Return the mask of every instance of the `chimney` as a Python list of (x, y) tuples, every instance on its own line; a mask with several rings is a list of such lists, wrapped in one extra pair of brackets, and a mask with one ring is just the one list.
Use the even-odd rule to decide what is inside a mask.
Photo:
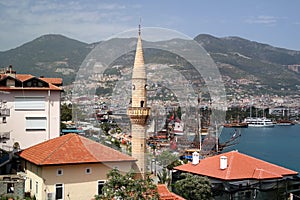
[(16, 70), (15, 72), (12, 68), (12, 65), (9, 65), (9, 69), (7, 69), (5, 74), (6, 74), (14, 78), (16, 78)]
[(227, 168), (227, 157), (225, 156), (220, 156), (220, 169), (223, 170)]
[(199, 164), (199, 153), (195, 151), (196, 152), (192, 153), (192, 164), (195, 165)]

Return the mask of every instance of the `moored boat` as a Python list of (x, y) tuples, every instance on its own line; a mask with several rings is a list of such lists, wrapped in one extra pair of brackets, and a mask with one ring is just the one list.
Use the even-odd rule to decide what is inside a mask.
[(289, 120), (277, 120), (276, 123), (276, 125), (283, 126), (288, 126), (296, 124), (292, 121), (290, 120)]
[(248, 124), (249, 127), (274, 127), (274, 123), (269, 119), (265, 117), (260, 118), (258, 117), (254, 118), (250, 117), (247, 118), (243, 121)]
[(231, 123), (227, 123), (223, 124), (224, 127), (229, 128), (247, 128), (248, 127), (248, 123), (244, 122), (233, 122)]

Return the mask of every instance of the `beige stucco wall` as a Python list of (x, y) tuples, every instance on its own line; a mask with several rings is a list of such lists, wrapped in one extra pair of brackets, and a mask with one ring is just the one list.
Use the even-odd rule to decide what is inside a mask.
[[(27, 163), (26, 177), (25, 184), (25, 192), (30, 192), (33, 197), (34, 194), (37, 200), (47, 199), (43, 197), (43, 188), (45, 188), (44, 183), (44, 182), (41, 176), (42, 172), (42, 167), (37, 166), (30, 163)], [(32, 185), (30, 188), (30, 184)]]
[[(6, 118), (7, 123), (1, 124), (1, 132), (10, 131), (10, 140), (6, 142), (6, 144), (0, 143), (1, 146), (12, 146), (17, 141), (20, 145), (21, 149), (24, 149), (39, 143), (59, 136), (60, 132), (60, 91), (25, 91), (12, 91), (8, 94), (1, 95), (1, 99), (7, 101), (7, 107), (10, 108), (10, 116)], [(31, 110), (15, 110), (15, 105), (14, 100), (16, 96), (18, 97), (22, 96), (29, 97), (37, 96), (35, 97), (45, 97), (45, 109), (43, 110), (29, 111)], [(47, 117), (47, 127), (45, 131), (25, 131), (25, 117)]]
[[(117, 167), (121, 172), (125, 173), (130, 171), (132, 165), (131, 162), (119, 162), (117, 163), (95, 164), (87, 164), (67, 165), (47, 166), (39, 167), (38, 174), (37, 176), (36, 171), (37, 173), (36, 166), (32, 166), (28, 162), (26, 171), (27, 177), (25, 187), (25, 191), (29, 191), (30, 181), (31, 179), (34, 183), (37, 181), (42, 181), (42, 183), (37, 185), (42, 186), (38, 189), (39, 193), (35, 196), (39, 199), (47, 199), (47, 193), (51, 193), (55, 194), (55, 184), (63, 184), (64, 188), (63, 191), (64, 195), (64, 199), (81, 200), (89, 200), (93, 198), (97, 194), (98, 190), (98, 180), (106, 180), (106, 174), (113, 168)], [(63, 171), (63, 175), (57, 175), (57, 170), (59, 169)], [(90, 174), (86, 174), (86, 169), (88, 168), (92, 169)], [(35, 195), (35, 188), (32, 189), (30, 194)]]

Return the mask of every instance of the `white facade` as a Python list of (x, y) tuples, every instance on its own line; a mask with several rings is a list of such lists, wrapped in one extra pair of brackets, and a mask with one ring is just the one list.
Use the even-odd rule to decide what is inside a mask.
[[(18, 143), (20, 148), (24, 149), (34, 145), (59, 136), (60, 134), (60, 106), (61, 88), (51, 83), (51, 79), (41, 78), (37, 78), (30, 75), (16, 75), (15, 72), (11, 74), (0, 73), (0, 101), (5, 108), (9, 109), (9, 116), (4, 116), (0, 114), (0, 148), (11, 151), (14, 144)], [(56, 81), (60, 79), (52, 79)]]
[(60, 136), (60, 91), (52, 91), (10, 91), (9, 94), (1, 95), (1, 99), (7, 102), (6, 105), (10, 110), (10, 116), (6, 118), (6, 123), (0, 123), (0, 132), (10, 132), (10, 136), (8, 141), (4, 141), (7, 143), (2, 143), (2, 145), (12, 146), (15, 142), (19, 143), (21, 149), (24, 149), (39, 143)]

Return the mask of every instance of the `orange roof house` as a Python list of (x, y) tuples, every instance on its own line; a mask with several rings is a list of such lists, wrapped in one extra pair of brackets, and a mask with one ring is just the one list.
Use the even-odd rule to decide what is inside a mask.
[(107, 179), (106, 175), (112, 168), (118, 168), (122, 173), (126, 173), (130, 171), (136, 159), (122, 153), (106, 146), (79, 135), (70, 133), (41, 143), (28, 148), (19, 153), (20, 157), (22, 158), (26, 176), (25, 187), (25, 191), (29, 191), (39, 199), (45, 199), (50, 196), (59, 199), (68, 199), (69, 197), (74, 200), (91, 199), (96, 195), (102, 193), (101, 189)]
[(216, 193), (229, 196), (222, 196), (221, 199), (224, 198), (242, 197), (244, 195), (252, 196), (258, 199), (267, 197), (271, 200), (276, 195), (280, 188), (286, 186), (288, 181), (291, 182), (298, 180), (298, 172), (273, 164), (267, 162), (244, 154), (237, 151), (233, 151), (206, 158), (193, 164), (191, 163), (175, 167), (175, 171), (177, 169), (179, 174), (184, 172), (202, 176), (206, 176), (210, 179), (212, 186), (212, 190)]
[(71, 133), (66, 135), (38, 144), (30, 148), (24, 150), (19, 154), (22, 158), (36, 165), (54, 165), (61, 164), (59, 165), (68, 164), (94, 163), (115, 162), (133, 162), (136, 160), (129, 156), (118, 151), (101, 144), (93, 141), (82, 136), (75, 134)]
[[(239, 151), (233, 151), (225, 153), (215, 156), (209, 157), (200, 161), (196, 166), (190, 163), (176, 167), (175, 169), (195, 174), (202, 175), (222, 180), (230, 180), (253, 179), (262, 180), (267, 179), (271, 179), (282, 178), (285, 176), (291, 176), (296, 175), (299, 173), (267, 162), (238, 152)], [(227, 159), (227, 165), (221, 170), (220, 164), (222, 156), (225, 156)]]

